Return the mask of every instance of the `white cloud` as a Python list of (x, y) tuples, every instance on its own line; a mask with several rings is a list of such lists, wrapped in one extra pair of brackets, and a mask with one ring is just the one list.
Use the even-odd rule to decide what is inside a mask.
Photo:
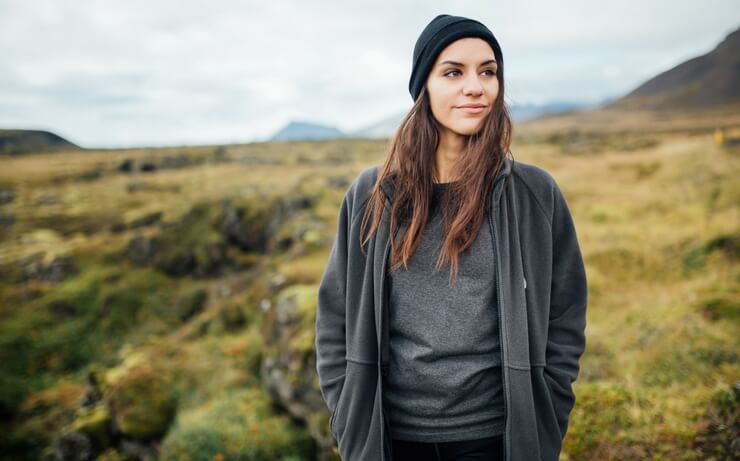
[(557, 2), (461, 0), (452, 4), (440, 0), (396, 2), (378, 0), (303, 2), (278, 2), (219, 0), (207, 4), (183, 0), (117, 2), (100, 0), (61, 2), (54, 0), (0, 0), (0, 53), (5, 71), (0, 73), (0, 126), (47, 128), (86, 146), (117, 146), (231, 142), (265, 138), (292, 119), (311, 120), (353, 130), (411, 106), (407, 85), (413, 44), (426, 23), (440, 12), (478, 18), (492, 29), (503, 47), (509, 101), (525, 103), (555, 100), (598, 100), (627, 92), (646, 79), (686, 59), (707, 52), (738, 24), (739, 2), (716, 0), (701, 3), (667, 1), (624, 1), (617, 4), (579, 0)]

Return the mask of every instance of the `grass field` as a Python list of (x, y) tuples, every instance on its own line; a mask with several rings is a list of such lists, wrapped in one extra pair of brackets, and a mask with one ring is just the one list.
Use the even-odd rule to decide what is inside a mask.
[[(334, 235), (339, 203), (349, 182), (365, 167), (382, 162), (388, 140), (347, 140), (172, 148), (61, 152), (0, 158), (0, 452), (12, 454), (12, 459), (35, 459), (83, 444), (101, 460), (125, 459), (131, 445), (164, 459), (337, 459), (328, 430), (328, 415), (319, 394), (312, 355), (316, 289)], [(740, 392), (740, 272), (737, 259), (740, 236), (740, 151), (714, 143), (714, 128), (740, 125), (740, 110), (732, 109), (674, 115), (639, 113), (578, 113), (515, 126), (514, 159), (544, 167), (558, 180), (573, 213), (589, 279), (587, 346), (575, 390), (577, 397), (563, 449), (562, 460), (722, 460), (738, 455)]]

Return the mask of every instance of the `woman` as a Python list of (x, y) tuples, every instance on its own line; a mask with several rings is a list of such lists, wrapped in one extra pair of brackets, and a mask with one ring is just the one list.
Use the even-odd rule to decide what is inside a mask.
[(546, 170), (508, 158), (512, 127), (504, 102), (503, 58), (499, 44), (489, 29), (480, 22), (459, 16), (439, 15), (427, 25), (415, 44), (409, 89), (415, 103), (396, 133), (385, 165), (364, 169), (348, 189), (341, 205), (336, 237), (319, 287), (316, 323), (317, 370), (322, 394), (331, 413), (330, 426), (343, 460), (557, 460), (575, 399), (572, 386), (579, 373), (579, 360), (585, 348), (587, 285), (585, 270), (571, 214), (559, 186)]

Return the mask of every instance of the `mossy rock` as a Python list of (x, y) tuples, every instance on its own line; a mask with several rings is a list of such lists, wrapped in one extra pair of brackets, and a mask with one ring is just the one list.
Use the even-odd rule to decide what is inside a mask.
[(109, 427), (111, 420), (111, 416), (104, 402), (100, 401), (95, 405), (91, 407), (85, 407), (79, 410), (77, 418), (72, 422), (71, 427), (73, 431), (82, 433), (88, 436), (98, 449), (104, 448), (110, 445), (111, 440)]
[(162, 436), (168, 429), (174, 417), (177, 403), (173, 391), (173, 378), (147, 362), (143, 362), (126, 367), (125, 371), (117, 375), (109, 375), (105, 393), (105, 398), (111, 408), (113, 420), (120, 431), (131, 438), (146, 439)]
[(156, 268), (172, 276), (183, 276), (188, 275), (203, 276), (218, 275), (229, 263), (227, 251), (228, 246), (218, 228), (220, 213), (219, 206), (208, 203), (196, 203), (179, 221), (162, 223), (159, 234), (151, 238), (135, 237), (130, 241), (127, 251), (131, 260), (141, 265), (153, 264)]
[(226, 242), (239, 248), (243, 251), (252, 251), (263, 252), (267, 249), (268, 243), (272, 236), (270, 229), (272, 223), (275, 218), (276, 203), (275, 199), (262, 196), (252, 198), (239, 198), (226, 200), (219, 211), (218, 220), (218, 230), (223, 236)]
[(300, 352), (313, 351), (314, 345), (314, 336), (316, 301), (318, 294), (316, 285), (291, 285), (280, 291), (275, 300), (276, 319), (280, 329), (290, 328), (290, 334), (283, 334), (282, 337), (288, 339), (287, 347), (292, 351)]
[(223, 267), (227, 262), (226, 246), (221, 240), (217, 233), (203, 233), (195, 236), (173, 232), (168, 232), (157, 238), (155, 244), (159, 249), (153, 259), (155, 267), (171, 276), (183, 276), (191, 274), (198, 276), (217, 275), (221, 273)]
[(243, 461), (280, 460), (284, 461), (314, 458), (315, 444), (306, 430), (300, 426), (296, 426), (288, 416), (274, 414), (269, 398), (259, 388), (248, 388), (216, 399), (198, 407), (180, 412), (174, 425), (161, 444), (160, 461), (189, 461), (217, 459)]
[(319, 249), (331, 241), (332, 235), (324, 229), (327, 227), (322, 223), (316, 220), (313, 214), (304, 210), (291, 217), (285, 222), (281, 223), (280, 227), (273, 238), (274, 244), (274, 250), (280, 251), (290, 249), (295, 253), (303, 253), (310, 250)]

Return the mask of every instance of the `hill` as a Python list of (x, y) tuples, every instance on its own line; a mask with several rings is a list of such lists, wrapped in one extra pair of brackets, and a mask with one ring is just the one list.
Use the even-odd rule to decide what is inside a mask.
[(53, 151), (75, 149), (80, 149), (80, 147), (56, 134), (47, 131), (39, 130), (7, 129), (0, 129), (0, 155), (16, 155), (33, 152)]
[(740, 102), (740, 43), (740, 28), (731, 33), (709, 53), (691, 59), (653, 77), (626, 95), (604, 106), (607, 109), (642, 109), (659, 110), (705, 108), (731, 103)]
[(308, 122), (292, 121), (272, 136), (269, 141), (314, 140), (340, 138), (345, 136), (338, 128)]

